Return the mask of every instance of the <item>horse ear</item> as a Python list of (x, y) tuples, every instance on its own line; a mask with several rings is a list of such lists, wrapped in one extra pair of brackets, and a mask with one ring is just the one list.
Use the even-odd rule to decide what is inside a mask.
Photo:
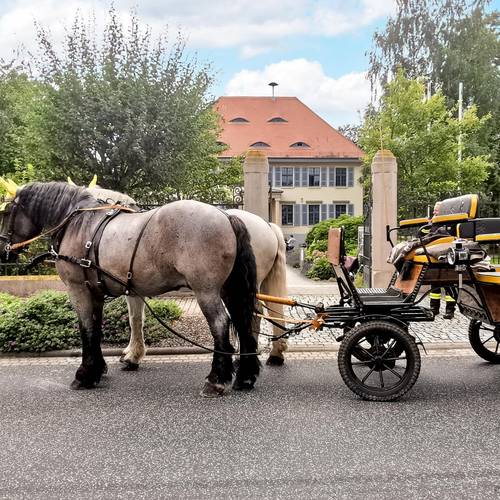
[(18, 187), (15, 182), (10, 179), (6, 180), (2, 177), (0, 177), (0, 184), (6, 191), (9, 196), (14, 197), (16, 196), (16, 194)]
[(72, 180), (70, 176), (68, 176), (67, 179), (68, 184), (73, 186), (77, 186), (76, 185)]
[(88, 187), (90, 189), (95, 188), (97, 184), (97, 176), (98, 175), (94, 174), (93, 178), (89, 184)]

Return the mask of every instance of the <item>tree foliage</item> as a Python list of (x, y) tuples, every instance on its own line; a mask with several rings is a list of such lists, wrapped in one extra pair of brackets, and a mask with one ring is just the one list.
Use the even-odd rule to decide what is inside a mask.
[[(386, 86), (384, 95), (381, 100), (380, 111), (367, 115), (360, 133), (360, 145), (366, 153), (365, 162), (368, 168), (376, 152), (385, 148), (391, 150), (398, 160), (398, 204), (401, 218), (425, 214), (425, 207), (440, 199), (460, 193), (477, 192), (487, 177), (491, 164), (488, 156), (479, 154), (478, 140), (489, 119), (489, 115), (479, 118), (475, 106), (471, 106), (465, 113), (461, 122), (453, 116), (456, 112), (447, 110), (445, 97), (439, 92), (425, 100), (425, 85), (419, 81), (406, 78), (400, 69), (393, 81)], [(462, 142), (462, 161), (458, 160), (458, 138), (460, 134)]]
[(440, 90), (445, 97), (448, 107), (454, 107), (458, 100), (459, 82), (463, 82), (463, 97), (464, 107), (474, 105), (479, 117), (490, 115), (491, 119), (482, 127), (476, 143), (476, 154), (489, 154), (495, 165), (482, 189), (492, 198), (500, 198), (500, 54), (499, 11), (487, 12), (490, 0), (397, 0), (397, 14), (389, 19), (384, 29), (375, 33), (373, 39), (373, 47), (370, 53), (370, 65), (369, 74), (374, 89), (377, 82), (385, 83), (401, 68), (409, 78), (424, 77), (432, 92)]
[(23, 183), (33, 180), (34, 170), (31, 164), (47, 165), (49, 155), (41, 133), (43, 117), (43, 111), (45, 106), (44, 97), (46, 93), (45, 85), (30, 79), (24, 74), (14, 69), (9, 70), (0, 75), (0, 175), (9, 174), (19, 182)]
[(48, 104), (45, 115), (45, 138), (49, 146), (51, 172), (57, 177), (64, 178), (69, 174), (76, 182), (83, 183), (95, 173), (104, 187), (136, 195), (149, 190), (182, 197), (186, 186), (196, 184), (196, 180), (214, 169), (214, 157), (222, 150), (217, 141), (217, 120), (212, 111), (207, 92), (213, 80), (211, 69), (186, 56), (184, 42), (180, 34), (174, 43), (167, 43), (165, 35), (155, 41), (149, 29), (142, 29), (136, 15), (132, 13), (130, 24), (127, 28), (120, 22), (115, 11), (111, 7), (102, 40), (97, 39), (94, 26), (89, 27), (83, 19), (77, 16), (65, 39), (63, 53), (57, 52), (48, 32), (43, 26), (37, 26), (38, 41), (42, 52), (37, 68), (48, 90)]

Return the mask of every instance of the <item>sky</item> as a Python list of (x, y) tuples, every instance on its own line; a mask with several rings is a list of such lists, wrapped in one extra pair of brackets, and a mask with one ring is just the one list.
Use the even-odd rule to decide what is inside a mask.
[[(271, 95), (270, 81), (278, 82), (276, 93), (280, 96), (296, 96), (333, 126), (359, 122), (363, 110), (370, 101), (370, 85), (366, 78), (368, 59), (366, 52), (370, 50), (374, 30), (383, 29), (388, 16), (395, 12), (395, 0), (115, 0), (113, 4), (126, 25), (131, 8), (135, 8), (142, 23), (148, 24), (156, 35), (167, 30), (173, 35), (179, 28), (187, 40), (187, 52), (196, 55), (200, 61), (211, 63), (216, 73), (216, 83), (211, 90), (212, 96), (229, 95)], [(102, 22), (110, 4), (108, 0), (0, 0), (0, 58), (11, 59), (11, 54), (21, 47), (31, 51), (35, 45), (34, 21), (49, 29), (56, 43), (60, 43), (77, 12), (86, 17), (95, 16), (98, 25)], [(500, 8), (500, 0), (495, 0), (492, 6)]]

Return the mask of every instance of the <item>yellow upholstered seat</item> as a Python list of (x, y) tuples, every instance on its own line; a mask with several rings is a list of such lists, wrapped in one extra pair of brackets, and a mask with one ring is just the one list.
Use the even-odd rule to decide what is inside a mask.
[(479, 273), (475, 273), (476, 278), (479, 282), (483, 283), (487, 283), (496, 284), (500, 285), (500, 272), (477, 272)]

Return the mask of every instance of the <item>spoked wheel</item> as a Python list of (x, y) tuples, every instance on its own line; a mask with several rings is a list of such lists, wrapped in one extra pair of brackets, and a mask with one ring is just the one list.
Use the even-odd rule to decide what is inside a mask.
[(491, 363), (498, 364), (500, 363), (500, 327), (498, 326), (494, 327), (489, 325), (486, 325), (481, 322), (476, 320), (472, 320), (469, 325), (469, 341), (474, 351), (483, 359)]
[(351, 329), (346, 335), (341, 344), (338, 355), (338, 364), (340, 373), (347, 386), (355, 393), (365, 399), (375, 401), (390, 401), (398, 399), (410, 390), (417, 380), (420, 371), (421, 361), (419, 351), (414, 339), (401, 327), (385, 321), (371, 321), (359, 325)]

